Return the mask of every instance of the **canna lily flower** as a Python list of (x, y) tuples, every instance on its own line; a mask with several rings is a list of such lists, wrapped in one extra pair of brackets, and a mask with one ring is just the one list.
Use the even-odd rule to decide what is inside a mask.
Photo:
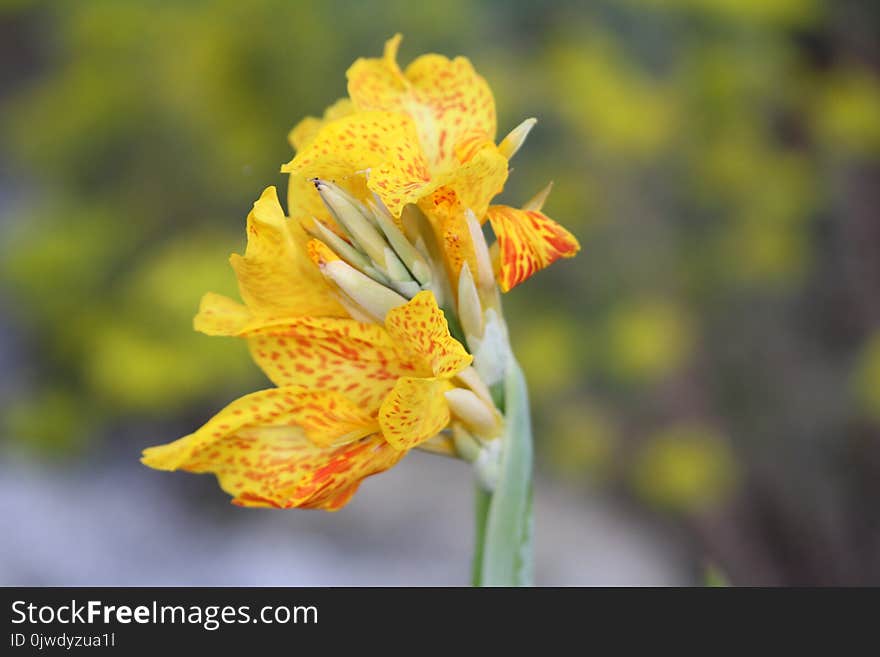
[(256, 359), (279, 387), (249, 394), (229, 405), (196, 432), (170, 444), (145, 450), (144, 463), (158, 469), (216, 473), (222, 488), (234, 496), (234, 503), (246, 506), (260, 506), (338, 509), (352, 497), (362, 479), (393, 466), (410, 450), (438, 434), (449, 424), (452, 410), (444, 393), (456, 389), (450, 380), (470, 364), (472, 357), (450, 336), (443, 317), (430, 292), (421, 292), (412, 301), (389, 312), (384, 328), (344, 318), (308, 318), (250, 326), (239, 334), (253, 339)]
[(396, 60), (401, 37), (397, 35), (387, 42), (382, 59), (359, 58), (347, 72), (349, 98), (338, 102), (327, 111), (323, 119), (307, 118), (292, 131), (290, 140), (299, 153), (281, 170), (290, 173), (289, 196), (291, 204), (300, 199), (304, 220), (334, 224), (308, 185), (313, 178), (331, 179), (362, 201), (375, 194), (398, 223), (406, 204), (415, 204), (429, 218), (441, 243), (449, 277), (454, 285), (465, 262), (473, 273), (476, 267), (476, 250), (464, 218), (469, 210), (482, 225), (488, 218), (500, 244), (495, 269), (502, 291), (508, 290), (561, 257), (571, 257), (580, 249), (575, 237), (540, 211), (499, 206), (490, 209), (490, 200), (502, 190), (508, 174), (508, 160), (519, 150), (536, 121), (528, 118), (496, 145), (496, 119), (494, 98), (485, 80), (475, 72), (469, 60), (461, 57), (451, 60), (435, 54), (420, 56), (402, 72)]
[[(238, 279), (241, 302), (211, 292), (204, 296), (193, 326), (205, 334), (246, 339), (252, 358), (276, 387), (247, 394), (227, 406), (195, 432), (170, 443), (146, 449), (142, 461), (151, 468), (216, 474), (220, 485), (238, 505), (335, 510), (347, 504), (365, 478), (393, 467), (412, 449), (423, 449), (472, 461), (485, 487), (490, 490), (501, 473), (502, 437), (517, 450), (531, 449), (525, 385), (509, 345), (499, 296), (558, 259), (573, 256), (579, 248), (575, 237), (540, 211), (550, 186), (520, 209), (490, 203), (507, 181), (508, 163), (536, 122), (527, 119), (496, 145), (495, 98), (467, 59), (425, 54), (401, 71), (396, 60), (400, 36), (387, 41), (382, 59), (359, 59), (348, 71), (349, 98), (336, 102), (320, 118), (306, 117), (288, 135), (298, 154), (282, 170), (290, 173), (287, 217), (272, 186), (263, 192), (246, 219), (247, 249), (229, 259)], [(507, 485), (505, 496), (517, 499), (518, 520), (497, 525), (525, 534), (527, 481)], [(519, 455), (508, 468), (528, 475), (527, 457)], [(489, 247), (482, 227), (488, 220), (498, 241)], [(503, 539), (493, 540), (491, 549), (512, 550)]]
[(248, 340), (255, 361), (278, 387), (249, 394), (226, 407), (199, 430), (172, 443), (147, 449), (142, 462), (157, 469), (216, 473), (221, 486), (238, 505), (338, 509), (350, 499), (364, 477), (386, 470), (416, 447), (453, 454), (451, 439), (439, 436), (454, 419), (491, 439), (499, 432), (501, 420), (488, 393), (469, 370), (473, 357), (449, 332), (447, 322), (431, 290), (418, 291), (409, 301), (391, 290), (374, 284), (392, 297), (390, 304), (380, 310), (355, 289), (350, 290), (367, 308), (348, 300), (358, 314), (383, 313), (383, 324), (354, 320), (339, 300), (344, 295), (310, 258), (309, 252), (318, 253), (324, 266), (342, 260), (322, 242), (307, 238), (302, 228), (284, 216), (273, 187), (266, 189), (247, 219), (248, 244), (245, 256), (231, 256), (244, 304), (215, 294), (206, 294), (194, 323), (197, 329), (212, 335), (237, 336)]

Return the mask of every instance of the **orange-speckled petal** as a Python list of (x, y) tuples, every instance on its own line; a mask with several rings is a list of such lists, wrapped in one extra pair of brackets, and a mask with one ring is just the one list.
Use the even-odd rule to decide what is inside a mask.
[(348, 83), (348, 93), (358, 110), (373, 110), (400, 111), (401, 95), (405, 93), (409, 87), (409, 82), (405, 77), (396, 60), (402, 36), (398, 34), (386, 41), (382, 58), (358, 58), (346, 72)]
[(450, 183), (454, 188), (463, 207), (471, 210), (482, 224), (486, 213), (492, 199), (502, 191), (508, 175), (508, 163), (493, 144), (480, 150), (457, 170), (454, 180)]
[(476, 270), (476, 258), (473, 245), (465, 218), (465, 209), (453, 188), (445, 185), (417, 204), (429, 219), (437, 240), (442, 247), (442, 253), (450, 280), (455, 287), (463, 263), (467, 262), (472, 272)]
[(316, 266), (320, 267), (330, 262), (341, 260), (339, 256), (323, 242), (317, 239), (311, 239), (307, 244), (307, 252), (309, 257)]
[[(280, 388), (253, 393), (230, 404), (196, 432), (171, 443), (146, 449), (142, 461), (155, 469), (215, 473), (223, 489), (235, 497), (234, 502), (246, 506), (262, 506), (337, 509), (347, 502), (363, 478), (392, 466), (403, 456), (375, 434), (363, 436), (343, 445), (319, 445), (308, 439), (303, 428), (291, 424), (291, 409), (301, 407), (304, 393), (300, 388)], [(337, 422), (342, 430), (348, 426), (349, 417)]]
[(290, 131), (288, 138), (291, 145), (296, 151), (300, 151), (310, 144), (323, 126), (332, 121), (352, 114), (355, 110), (353, 103), (347, 97), (338, 100), (326, 109), (322, 118), (310, 116), (303, 119)]
[(286, 386), (252, 393), (233, 401), (196, 433), (200, 442), (209, 443), (227, 433), (250, 427), (300, 427), (307, 438), (318, 446), (350, 441), (371, 433), (376, 430), (374, 416), (361, 408), (341, 393), (330, 390), (309, 390), (301, 386)]
[(253, 358), (269, 378), (279, 386), (298, 384), (316, 390), (335, 390), (343, 393), (361, 408), (375, 412), (398, 378), (413, 373), (414, 365), (399, 360), (392, 338), (382, 326), (345, 319), (301, 318), (295, 320), (268, 325), (251, 330), (246, 333)]
[(348, 315), (336, 299), (330, 286), (307, 255), (306, 244), (309, 238), (300, 225), (286, 220), (274, 187), (268, 187), (255, 204), (247, 220), (248, 245), (244, 256), (235, 254), (229, 259), (238, 277), (240, 293), (248, 308), (258, 317), (276, 317), (310, 315), (343, 317)]
[[(368, 186), (380, 196), (393, 214), (398, 215), (403, 205), (429, 192), (432, 181), (427, 161), (420, 149), (414, 124), (410, 118), (401, 114), (381, 111), (358, 112), (325, 125), (305, 148), (281, 169), (290, 174), (289, 202), (292, 215), (309, 215), (331, 223), (330, 218), (310, 180), (316, 177), (332, 181), (342, 186), (358, 198), (366, 198)], [(369, 169), (369, 182), (364, 174)]]
[(491, 206), (488, 211), (488, 217), (497, 238), (499, 250), (496, 266), (496, 277), (502, 290), (506, 292), (522, 282), (538, 271), (548, 266), (560, 258), (573, 257), (581, 248), (575, 237), (560, 225), (539, 211), (526, 211), (506, 206)]
[(405, 377), (398, 380), (391, 392), (382, 403), (379, 413), (379, 423), (384, 437), (394, 447), (401, 450), (408, 450), (436, 435), (450, 423), (450, 410), (444, 393), (454, 387), (446, 379)]
[(386, 317), (385, 324), (388, 332), (403, 361), (415, 364), (415, 376), (449, 378), (470, 365), (473, 358), (458, 341), (451, 337), (444, 314), (439, 308), (431, 291), (421, 291), (406, 304), (390, 310)]
[[(319, 447), (309, 442), (298, 428), (250, 428), (224, 436), (210, 444), (191, 449), (189, 444), (196, 434), (182, 438), (176, 442), (145, 450), (144, 463), (160, 470), (180, 469), (196, 473), (215, 473), (222, 489), (233, 497), (233, 503), (240, 506), (337, 510), (349, 501), (364, 478), (388, 469), (398, 462), (406, 453), (394, 448), (378, 435), (369, 436), (349, 444), (336, 447)], [(187, 454), (182, 459), (177, 456), (181, 453)]]
[(475, 72), (469, 60), (460, 56), (452, 60), (438, 54), (430, 54), (419, 57), (402, 74), (396, 60), (401, 35), (397, 35), (386, 43), (384, 55), (382, 59), (360, 58), (347, 71), (349, 95), (359, 110), (375, 109), (405, 113), (412, 117), (416, 125), (421, 144), (433, 168), (438, 170), (455, 166), (461, 161), (460, 145), (476, 139), (493, 141), (496, 133), (496, 116), (493, 96), (485, 80)]
[[(235, 495), (235, 487), (241, 487), (242, 492), (237, 494), (233, 502), (239, 506), (290, 508), (308, 508), (335, 511), (344, 506), (352, 497), (365, 478), (384, 471), (395, 465), (407, 453), (396, 449), (379, 435), (373, 435), (350, 444), (334, 448), (317, 448), (308, 443), (303, 450), (290, 454), (287, 460), (278, 467), (279, 486), (263, 485), (258, 480), (255, 486), (249, 486), (250, 481), (239, 476), (218, 474), (221, 488)], [(272, 471), (259, 470), (270, 478), (277, 476)]]
[(217, 336), (231, 336), (238, 335), (247, 325), (253, 321), (253, 315), (244, 305), (225, 296), (209, 292), (202, 297), (198, 313), (194, 319), (193, 325), (194, 329), (208, 335)]
[(291, 392), (284, 396), (276, 405), (283, 404), (288, 410), (290, 421), (303, 429), (307, 438), (315, 445), (322, 447), (344, 444), (362, 438), (375, 432), (376, 428), (375, 415), (366, 411), (340, 392), (332, 390), (304, 390), (296, 391), (291, 387)]
[(473, 244), (470, 238), (464, 214), (466, 209), (471, 209), (482, 223), (492, 198), (502, 190), (508, 174), (507, 161), (493, 145), (479, 151), (477, 155), (458, 169), (450, 182), (419, 202), (419, 206), (429, 218), (443, 247), (448, 274), (454, 285), (464, 262), (468, 263), (472, 272), (477, 270)]

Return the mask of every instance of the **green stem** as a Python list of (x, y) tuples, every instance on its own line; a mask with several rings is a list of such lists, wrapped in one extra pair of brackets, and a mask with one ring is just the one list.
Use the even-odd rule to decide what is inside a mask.
[(484, 551), (485, 535), (485, 529), (487, 517), (491, 500), (491, 494), (478, 483), (475, 489), (475, 544), (474, 553), (472, 561), (472, 586), (480, 586), (482, 583), (482, 563)]
[(505, 382), (505, 420), (499, 477), (493, 493), (478, 492), (477, 505), (477, 542), (474, 561), (473, 579), (476, 586), (527, 586), (532, 584), (532, 536), (533, 532), (532, 507), (532, 434), (527, 389), (523, 373), (515, 359), (511, 358)]

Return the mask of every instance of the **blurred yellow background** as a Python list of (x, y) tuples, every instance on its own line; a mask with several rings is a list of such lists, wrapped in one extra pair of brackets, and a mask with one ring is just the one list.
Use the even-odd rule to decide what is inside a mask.
[[(515, 347), (531, 384), (538, 455), (538, 583), (701, 583), (709, 563), (740, 584), (880, 584), (880, 49), (880, 6), (867, 0), (646, 0), (441, 2), (167, 2), (139, 0), (62, 3), (20, 0), (0, 4), (0, 365), (1, 496), (3, 508), (24, 523), (21, 536), (0, 551), (0, 583), (163, 583), (128, 560), (107, 572), (95, 566), (98, 553), (111, 560), (130, 545), (115, 535), (79, 541), (79, 557), (60, 564), (45, 528), (58, 515), (85, 513), (72, 500), (114, 497), (119, 520), (139, 536), (154, 526), (178, 557), (199, 550), (188, 538), (204, 513), (220, 522), (216, 541), (250, 532), (267, 560), (283, 561), (284, 531), (313, 537), (311, 554), (334, 554), (273, 576), (246, 569), (225, 580), (212, 565), (188, 579), (169, 570), (165, 583), (465, 583), (469, 540), (469, 476), (464, 466), (417, 458), (400, 468), (444, 473), (418, 502), (452, 495), (454, 520), (400, 500), (399, 487), (420, 484), (411, 473), (366, 486), (354, 509), (320, 519), (232, 509), (209, 481), (139, 471), (139, 449), (185, 434), (228, 401), (266, 383), (240, 343), (193, 333), (190, 322), (203, 291), (236, 294), (226, 256), (244, 247), (244, 217), (265, 185), (285, 185), (278, 166), (290, 159), (289, 128), (345, 94), (344, 70), (359, 55), (377, 56), (387, 36), (403, 32), (402, 62), (428, 51), (468, 56), (495, 91), (502, 134), (530, 115), (540, 120), (517, 159), (502, 200), (518, 206), (551, 180), (555, 186), (545, 210), (579, 237), (584, 250), (513, 291), (504, 300)], [(389, 564), (377, 527), (404, 546), (413, 532), (448, 530), (449, 551), (400, 551)], [(596, 544), (605, 522), (627, 528)], [(336, 571), (349, 556), (370, 573)], [(145, 503), (166, 506), (138, 521)], [(159, 502), (151, 487), (175, 490)], [(629, 561), (611, 554), (632, 545)]]

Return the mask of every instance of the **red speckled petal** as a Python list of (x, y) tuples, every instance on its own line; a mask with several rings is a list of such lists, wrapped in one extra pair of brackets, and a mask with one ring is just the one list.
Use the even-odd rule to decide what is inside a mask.
[(269, 378), (278, 385), (301, 385), (317, 390), (335, 390), (343, 393), (362, 408), (375, 411), (399, 377), (413, 374), (414, 366), (399, 359), (391, 337), (382, 326), (363, 323), (348, 319), (301, 318), (249, 330), (246, 334), (253, 358)]
[[(366, 197), (367, 187), (378, 194), (396, 217), (404, 205), (433, 190), (432, 176), (426, 159), (420, 148), (414, 124), (409, 117), (398, 113), (379, 111), (367, 111), (347, 116), (324, 126), (306, 147), (281, 169), (291, 175), (289, 197), (292, 214), (311, 215), (323, 220), (329, 220), (329, 216), (310, 180), (315, 177), (330, 180), (343, 186), (358, 198)], [(364, 174), (369, 169), (369, 182)]]
[(217, 475), (221, 487), (233, 496), (236, 504), (247, 506), (297, 507), (335, 510), (344, 505), (351, 497), (362, 479), (393, 466), (404, 455), (377, 435), (369, 435), (340, 446), (320, 446), (308, 440), (303, 429), (290, 423), (291, 415), (280, 408), (298, 406), (285, 401), (285, 397), (300, 394), (298, 390), (280, 388), (251, 394), (232, 403), (195, 433), (168, 444), (146, 449), (142, 460), (148, 466), (163, 470), (180, 469), (198, 473), (211, 472)]
[(461, 160), (461, 145), (474, 140), (493, 141), (496, 133), (496, 116), (494, 100), (490, 88), (484, 79), (475, 72), (469, 60), (461, 56), (451, 60), (438, 54), (428, 54), (415, 59), (402, 74), (396, 60), (401, 35), (397, 35), (386, 43), (382, 59), (360, 58), (347, 71), (349, 95), (359, 110), (381, 110), (403, 112), (411, 116), (415, 122), (421, 144), (433, 168), (439, 170), (457, 165)]
[(389, 334), (403, 361), (413, 362), (416, 366), (415, 376), (449, 378), (470, 365), (473, 358), (458, 341), (451, 337), (444, 314), (437, 305), (434, 295), (428, 290), (419, 293), (404, 305), (391, 310), (386, 317), (385, 323)]
[(379, 421), (385, 439), (394, 447), (401, 450), (408, 450), (436, 435), (448, 425), (450, 420), (450, 410), (444, 393), (453, 387), (447, 379), (429, 378), (424, 379), (405, 377), (399, 380), (380, 408)]
[(576, 238), (560, 225), (539, 211), (526, 211), (506, 206), (491, 206), (488, 211), (488, 218), (496, 235), (499, 249), (499, 257), (496, 267), (496, 276), (502, 290), (506, 292), (522, 282), (538, 271), (548, 266), (560, 258), (571, 258), (579, 251), (580, 246)]
[(508, 174), (507, 160), (492, 146), (480, 150), (475, 157), (459, 167), (453, 180), (419, 202), (419, 206), (429, 218), (443, 247), (447, 271), (454, 285), (464, 262), (468, 263), (472, 272), (477, 271), (474, 250), (465, 219), (465, 210), (469, 208), (482, 223), (490, 202), (503, 188)]

